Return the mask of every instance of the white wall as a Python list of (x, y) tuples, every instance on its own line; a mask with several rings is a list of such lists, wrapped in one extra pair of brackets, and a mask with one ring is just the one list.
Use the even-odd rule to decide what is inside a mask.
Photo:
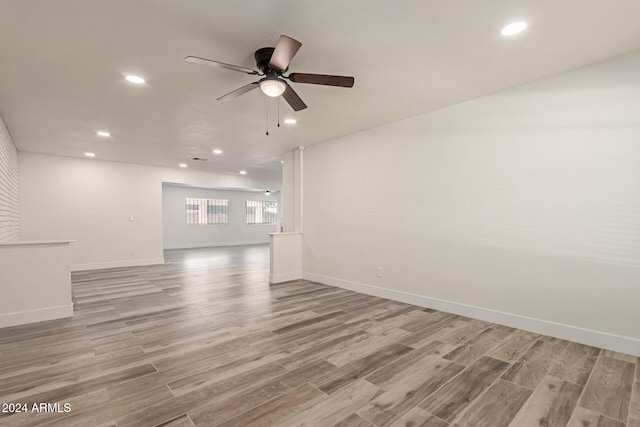
[[(306, 278), (540, 331), (640, 354), (640, 109), (640, 54), (633, 54), (431, 113), (306, 148), (304, 163), (304, 211), (303, 266)], [(378, 266), (382, 269), (382, 277), (375, 277)]]
[(302, 240), (301, 232), (285, 232), (283, 233), (274, 233), (270, 235), (270, 268), (269, 283), (273, 284), (300, 279), (302, 274), (301, 246)]
[(28, 323), (37, 322), (73, 316), (73, 309), (69, 263), (69, 248), (70, 242), (5, 242), (0, 244), (0, 289), (2, 297), (0, 299), (0, 328)]
[[(246, 200), (267, 200), (279, 202), (279, 192), (273, 192), (267, 197), (263, 192), (232, 190), (211, 189), (169, 185), (163, 185), (163, 196), (162, 201), (164, 248), (168, 249), (234, 245), (259, 244), (269, 243), (269, 233), (279, 232), (280, 222), (273, 224), (246, 224)], [(228, 212), (229, 224), (201, 225), (187, 225), (185, 211), (185, 198), (229, 199), (229, 208)]]
[(19, 241), (20, 235), (18, 189), (18, 156), (15, 146), (7, 129), (1, 117), (0, 118), (0, 242)]
[[(72, 270), (76, 270), (159, 263), (163, 262), (162, 210), (162, 182), (169, 182), (223, 188), (268, 188), (280, 190), (279, 183), (259, 182), (248, 177), (217, 174), (104, 161), (19, 152), (19, 165), (21, 231), (23, 240), (44, 240), (75, 239), (76, 243), (71, 246), (71, 258)], [(134, 221), (130, 221), (130, 215), (134, 216)]]

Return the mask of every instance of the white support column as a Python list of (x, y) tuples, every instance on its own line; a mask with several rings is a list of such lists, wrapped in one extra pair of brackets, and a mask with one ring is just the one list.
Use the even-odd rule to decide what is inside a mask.
[(282, 175), (281, 206), (281, 212), (282, 232), (291, 232), (295, 231), (295, 168), (294, 166), (295, 162), (294, 151), (285, 153), (281, 158), (282, 162)]
[(304, 150), (304, 146), (299, 146), (297, 150), (294, 151), (294, 225), (294, 231), (301, 233), (303, 232), (303, 175), (304, 157), (303, 159)]
[(304, 146), (299, 146), (296, 150), (283, 156), (283, 179), (281, 196), (283, 233), (274, 233), (270, 235), (270, 270), (269, 283), (273, 284), (302, 278), (302, 261), (303, 201), (303, 158)]

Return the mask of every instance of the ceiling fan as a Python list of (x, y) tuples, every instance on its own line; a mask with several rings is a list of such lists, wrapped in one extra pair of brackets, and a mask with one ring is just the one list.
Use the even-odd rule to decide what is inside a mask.
[(302, 44), (296, 40), (285, 35), (281, 35), (275, 47), (267, 47), (259, 49), (255, 52), (256, 67), (261, 71), (198, 57), (190, 56), (186, 57), (185, 61), (233, 70), (252, 75), (265, 76), (258, 81), (253, 82), (217, 98), (218, 101), (228, 101), (259, 87), (266, 96), (275, 97), (282, 96), (295, 111), (299, 111), (308, 107), (293, 89), (284, 79), (289, 79), (291, 82), (353, 88), (355, 77), (316, 74), (300, 73), (290, 73), (287, 77), (283, 74), (288, 71), (289, 64), (300, 48)]

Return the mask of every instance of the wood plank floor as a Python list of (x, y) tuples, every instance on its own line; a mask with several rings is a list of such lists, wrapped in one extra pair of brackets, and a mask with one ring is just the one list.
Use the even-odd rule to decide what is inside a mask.
[[(268, 287), (268, 246), (238, 247), (167, 251), (165, 265), (89, 271), (73, 273), (74, 318), (0, 329), (0, 403), (28, 404), (27, 413), (0, 414), (1, 426), (277, 426), (472, 426), (476, 427), (527, 426), (640, 426), (640, 376), (638, 358), (490, 323), (364, 295), (302, 280)], [(59, 412), (34, 412), (32, 403), (60, 403)]]

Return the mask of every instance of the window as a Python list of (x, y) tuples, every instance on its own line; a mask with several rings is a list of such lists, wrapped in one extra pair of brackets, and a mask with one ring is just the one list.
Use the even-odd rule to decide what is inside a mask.
[(228, 224), (228, 206), (229, 200), (218, 199), (186, 198), (185, 208), (187, 225), (225, 224)]
[(248, 201), (247, 199), (246, 205), (247, 224), (272, 224), (277, 222), (278, 218), (277, 202), (273, 201)]

